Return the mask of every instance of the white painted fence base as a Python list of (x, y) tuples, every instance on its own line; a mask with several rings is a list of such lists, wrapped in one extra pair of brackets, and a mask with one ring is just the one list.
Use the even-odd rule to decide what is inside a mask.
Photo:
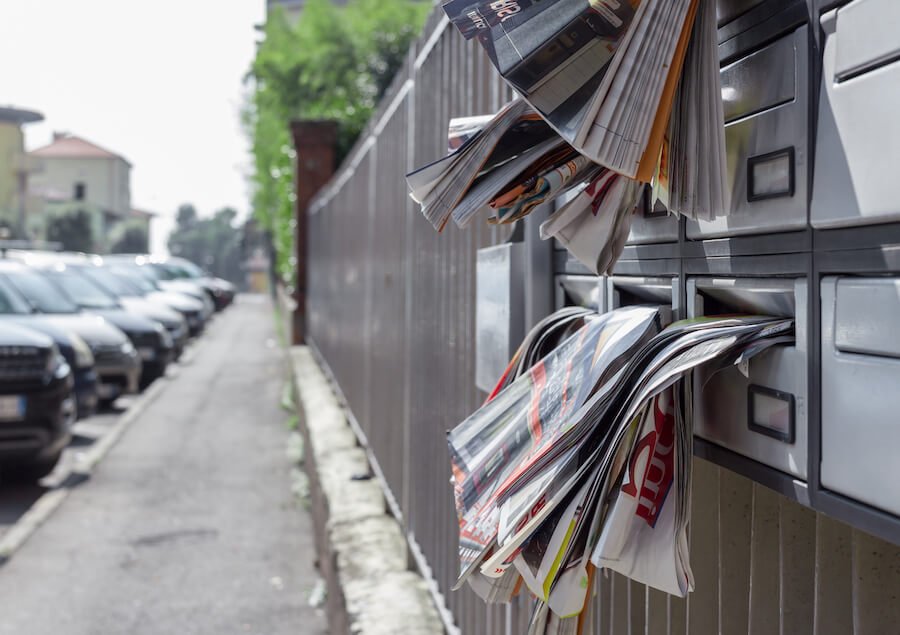
[(444, 629), (424, 579), (409, 568), (407, 545), (401, 527), (388, 510), (382, 488), (372, 473), (365, 450), (358, 445), (357, 439), (326, 377), (308, 347), (300, 346), (291, 348), (290, 356), (306, 446), (305, 462), (311, 483), (311, 509), (316, 528), (319, 567), (328, 587), (327, 609), (332, 632), (371, 635), (402, 633), (427, 635), (444, 633)]

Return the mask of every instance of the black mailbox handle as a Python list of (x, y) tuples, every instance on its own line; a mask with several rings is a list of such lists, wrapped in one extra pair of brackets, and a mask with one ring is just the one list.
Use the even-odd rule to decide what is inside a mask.
[(642, 216), (649, 219), (656, 218), (660, 218), (669, 216), (668, 210), (664, 207), (661, 206), (660, 210), (655, 209), (655, 202), (652, 197), (653, 187), (649, 184), (645, 184), (642, 195), (641, 203), (642, 211)]
[[(793, 394), (757, 385), (751, 384), (748, 388), (747, 400), (748, 414), (747, 424), (750, 430), (771, 437), (788, 444), (793, 444), (795, 440), (795, 398)], [(787, 405), (788, 419), (786, 430), (763, 424), (757, 421), (755, 407), (755, 395), (762, 396), (783, 402)]]

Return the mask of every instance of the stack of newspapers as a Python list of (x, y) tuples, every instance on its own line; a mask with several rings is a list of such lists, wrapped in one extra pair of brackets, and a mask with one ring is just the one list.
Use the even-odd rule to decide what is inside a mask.
[(601, 274), (616, 261), (630, 230), (631, 219), (647, 185), (652, 187), (654, 203), (661, 202), (671, 213), (705, 219), (728, 213), (729, 206), (714, 0), (451, 0), (443, 5), (446, 14), (466, 38), (477, 39), (498, 71), (520, 96), (491, 117), (474, 117), (450, 122), (450, 154), (407, 175), (412, 198), (421, 205), (424, 216), (440, 231), (451, 217), (462, 228), (484, 211), (492, 223), (512, 223), (524, 217), (537, 206), (561, 197), (566, 201), (540, 230), (544, 238), (557, 237), (582, 263)]
[(597, 569), (611, 570), (670, 594), (683, 597), (693, 588), (687, 541), (690, 495), (692, 445), (690, 372), (701, 365), (738, 365), (771, 346), (793, 342), (793, 323), (790, 319), (746, 316), (695, 319), (675, 323), (663, 329), (657, 308), (629, 307), (601, 315), (582, 309), (567, 308), (545, 319), (530, 332), (486, 403), (448, 434), (453, 484), (459, 523), (460, 574), (456, 588), (466, 583), (487, 602), (506, 602), (527, 590), (535, 599), (529, 634), (577, 634), (590, 615), (593, 583)]

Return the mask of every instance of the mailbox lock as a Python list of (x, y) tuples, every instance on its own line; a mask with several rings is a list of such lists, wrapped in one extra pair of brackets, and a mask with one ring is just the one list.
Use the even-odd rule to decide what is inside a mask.
[(748, 409), (748, 426), (750, 430), (771, 437), (788, 444), (793, 444), (795, 439), (795, 398), (793, 394), (757, 385), (749, 385), (747, 399)]

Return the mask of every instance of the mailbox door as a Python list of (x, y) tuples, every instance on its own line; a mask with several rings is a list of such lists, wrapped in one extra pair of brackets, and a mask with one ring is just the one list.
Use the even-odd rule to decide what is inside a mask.
[(900, 19), (900, 3), (895, 0), (856, 0), (822, 17), (825, 41), (816, 148), (816, 176), (812, 202), (811, 223), (816, 228), (834, 228), (900, 220), (900, 200), (897, 196), (896, 183), (900, 162), (900, 46), (897, 30)]
[(807, 189), (808, 149), (808, 27), (804, 26), (726, 67), (721, 71), (726, 127), (726, 149), (731, 200), (730, 214), (710, 221), (688, 221), (686, 235), (690, 240), (805, 229), (808, 223)]
[(751, 359), (746, 368), (732, 367), (716, 372), (704, 368), (694, 372), (694, 433), (700, 437), (803, 480), (807, 479), (807, 358), (806, 345), (807, 311), (806, 281), (783, 279), (764, 280), (691, 278), (687, 284), (688, 316), (752, 312), (761, 314), (794, 315), (796, 320), (796, 345), (775, 347)]
[(821, 481), (822, 487), (900, 516), (900, 461), (897, 454), (900, 443), (900, 414), (897, 409), (897, 398), (900, 393), (900, 329), (897, 324), (900, 313), (900, 278), (825, 277), (821, 287), (822, 325), (821, 351), (822, 377), (822, 436)]
[(476, 268), (476, 386), (485, 391), (490, 391), (504, 371), (510, 359), (524, 337), (524, 321), (522, 308), (524, 304), (524, 251), (521, 243), (499, 245), (478, 250)]

